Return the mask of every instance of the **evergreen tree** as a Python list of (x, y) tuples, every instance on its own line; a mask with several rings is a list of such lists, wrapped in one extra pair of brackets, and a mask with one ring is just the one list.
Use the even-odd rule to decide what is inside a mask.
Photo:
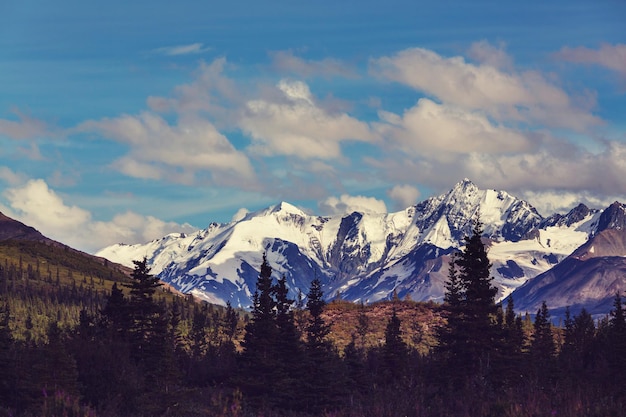
[(460, 382), (471, 376), (485, 377), (490, 371), (493, 356), (501, 332), (494, 320), (497, 309), (495, 302), (496, 288), (491, 284), (493, 279), (490, 275), (490, 265), (485, 247), (481, 240), (482, 226), (481, 221), (475, 221), (471, 236), (465, 238), (465, 246), (461, 252), (453, 256), (450, 266), (444, 301), (447, 323), (439, 332), (439, 356), (447, 370), (446, 374)]
[(545, 389), (551, 383), (554, 377), (555, 369), (554, 357), (556, 349), (550, 318), (550, 313), (544, 300), (536, 315), (533, 327), (533, 335), (530, 350), (530, 354), (533, 366), (532, 370), (537, 382), (539, 389)]
[[(610, 315), (609, 324), (607, 330), (606, 344), (607, 344), (606, 350), (607, 360), (613, 376), (623, 375), (626, 370), (626, 315), (624, 311), (622, 300), (620, 293), (618, 292), (615, 297), (612, 309)], [(624, 389), (622, 391), (626, 392)]]
[(15, 362), (13, 358), (13, 350), (14, 342), (11, 330), (9, 326), (10, 318), (10, 310), (8, 304), (0, 300), (0, 389), (0, 408), (11, 403), (15, 394), (14, 390), (16, 374), (14, 367)]
[(541, 362), (554, 356), (556, 348), (552, 331), (552, 327), (550, 319), (550, 314), (545, 301), (544, 301), (537, 312), (534, 323), (534, 332), (531, 347), (531, 354), (537, 361)]
[(466, 245), (460, 257), (456, 260), (456, 264), (459, 268), (459, 278), (463, 291), (462, 308), (466, 330), (472, 337), (467, 338), (467, 348), (470, 359), (474, 361), (487, 359), (482, 356), (494, 346), (494, 334), (496, 330), (493, 321), (493, 317), (496, 312), (495, 296), (498, 289), (492, 285), (493, 278), (490, 274), (491, 265), (488, 259), (485, 247), (481, 240), (482, 230), (482, 225), (478, 220), (474, 227), (472, 236), (466, 239)]
[(584, 307), (574, 319), (574, 343), (576, 347), (577, 361), (582, 370), (587, 370), (592, 364), (595, 354), (595, 334), (596, 330), (594, 320)]
[[(607, 322), (602, 330), (600, 324), (597, 331), (604, 336), (600, 338), (603, 343), (601, 349), (605, 358), (608, 370), (601, 375), (603, 380), (608, 381), (616, 381), (621, 380), (626, 372), (626, 315), (621, 294), (618, 292), (615, 296), (613, 303), (613, 308), (610, 313), (608, 323)], [(626, 387), (622, 384), (612, 384), (610, 383), (605, 386), (607, 391), (622, 399), (626, 398)]]
[(507, 307), (505, 313), (504, 320), (505, 336), (504, 336), (506, 343), (505, 349), (511, 353), (513, 357), (518, 358), (522, 351), (524, 345), (525, 339), (523, 328), (522, 320), (520, 316), (516, 316), (514, 309), (514, 301), (512, 296), (509, 296), (507, 300)]
[(232, 342), (237, 334), (237, 328), (239, 320), (239, 316), (229, 301), (227, 301), (226, 310), (223, 317), (222, 323), (223, 331), (228, 342)]
[(370, 331), (370, 322), (366, 312), (365, 306), (362, 300), (360, 303), (358, 320), (355, 331), (358, 336), (359, 344), (359, 349), (364, 352), (366, 347), (366, 340), (367, 336)]
[(105, 307), (102, 309), (101, 314), (103, 326), (109, 329), (114, 334), (123, 339), (125, 339), (131, 326), (131, 320), (128, 302), (125, 297), (123, 291), (114, 283), (110, 293), (107, 297)]
[(308, 325), (306, 329), (307, 341), (307, 346), (310, 351), (326, 351), (330, 349), (330, 345), (327, 339), (327, 337), (330, 332), (330, 326), (326, 324), (322, 316), (323, 311), (326, 304), (323, 298), (323, 292), (321, 288), (321, 283), (319, 279), (315, 278), (311, 283), (310, 290), (307, 296), (307, 309), (310, 314)]
[(65, 335), (58, 326), (56, 322), (51, 322), (47, 331), (48, 342), (40, 352), (39, 358), (36, 368), (39, 371), (37, 376), (40, 386), (44, 391), (46, 395), (53, 395), (57, 392), (63, 392), (73, 397), (77, 397), (79, 393), (78, 386), (78, 373), (76, 363), (74, 359), (68, 352), (66, 346), (66, 339)]
[(162, 347), (167, 330), (164, 326), (164, 310), (153, 298), (156, 289), (162, 285), (158, 278), (150, 274), (145, 256), (141, 261), (133, 261), (135, 267), (131, 275), (132, 283), (127, 286), (130, 290), (130, 299), (128, 307), (130, 322), (130, 338), (133, 357), (139, 362), (145, 362), (147, 367), (153, 368), (154, 364), (148, 363), (158, 359), (159, 352)]
[(397, 315), (396, 309), (394, 307), (392, 314), (386, 326), (385, 333), (385, 342), (382, 348), (383, 372), (384, 377), (389, 381), (396, 382), (401, 378), (405, 371), (408, 351), (407, 344), (402, 340), (401, 321)]
[(464, 323), (465, 319), (462, 304), (464, 297), (464, 291), (455, 266), (459, 253), (454, 253), (449, 264), (448, 275), (448, 280), (445, 284), (445, 289), (443, 311), (446, 321), (445, 325), (440, 327), (437, 332), (439, 343), (437, 349), (438, 356), (441, 360), (441, 367), (451, 372), (444, 371), (443, 373), (451, 378), (459, 376), (458, 370), (465, 366), (464, 349), (464, 343), (466, 336)]
[(278, 280), (275, 287), (276, 305), (276, 324), (278, 337), (276, 341), (276, 354), (282, 360), (277, 364), (276, 381), (276, 395), (278, 404), (283, 408), (294, 410), (299, 404), (299, 396), (303, 374), (303, 355), (301, 343), (301, 336), (295, 324), (294, 316), (291, 307), (294, 301), (288, 297), (288, 291), (285, 276)]
[(508, 387), (518, 382), (522, 373), (522, 363), (523, 361), (522, 352), (525, 342), (525, 337), (522, 325), (522, 321), (521, 317), (515, 315), (514, 306), (514, 301), (512, 297), (508, 297), (507, 302), (507, 306), (503, 317), (501, 338), (498, 345), (497, 360), (496, 367), (504, 386)]
[(242, 345), (243, 349), (241, 356), (241, 384), (245, 394), (255, 408), (265, 408), (273, 406), (276, 381), (275, 376), (279, 366), (279, 359), (276, 354), (276, 342), (278, 338), (278, 330), (276, 322), (276, 303), (273, 296), (274, 288), (272, 281), (272, 270), (267, 261), (266, 255), (264, 254), (260, 272), (257, 282), (257, 287), (253, 297), (252, 317), (246, 327), (246, 331)]
[(310, 289), (307, 295), (307, 309), (309, 313), (309, 318), (306, 330), (306, 360), (305, 373), (306, 377), (304, 391), (301, 395), (305, 410), (317, 413), (321, 412), (336, 404), (337, 397), (340, 393), (339, 388), (341, 384), (336, 366), (339, 361), (328, 338), (331, 329), (322, 316), (326, 303), (323, 298), (320, 279), (315, 278), (311, 283)]

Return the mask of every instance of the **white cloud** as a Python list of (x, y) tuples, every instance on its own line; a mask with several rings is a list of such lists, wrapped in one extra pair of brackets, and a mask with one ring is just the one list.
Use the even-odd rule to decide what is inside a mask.
[[(602, 122), (588, 110), (596, 103), (571, 99), (566, 92), (539, 73), (532, 71), (520, 72), (506, 71), (489, 64), (475, 65), (467, 62), (460, 56), (445, 58), (432, 51), (420, 48), (405, 49), (395, 55), (371, 60), (370, 72), (383, 78), (402, 83), (439, 99), (442, 103), (482, 112), (499, 121), (530, 122), (569, 129), (584, 130)], [(502, 56), (494, 58), (493, 51), (486, 51), (484, 44), (480, 49), (486, 58), (503, 62)]]
[(156, 53), (171, 56), (185, 55), (194, 54), (200, 54), (211, 50), (212, 48), (203, 46), (203, 43), (195, 43), (191, 44), (183, 45), (164, 47), (158, 48), (153, 51)]
[(421, 98), (415, 106), (409, 109), (401, 116), (386, 112), (379, 112), (380, 119), (385, 123), (374, 123), (375, 128), (379, 135), (404, 151), (412, 154), (429, 155), (434, 158), (442, 158), (452, 154), (475, 152), (490, 153), (498, 153), (521, 152), (531, 149), (534, 145), (533, 141), (519, 132), (505, 127), (492, 124), (487, 117), (478, 112), (471, 112), (459, 107), (436, 103), (426, 98)]
[(318, 105), (310, 91), (308, 85), (302, 82), (282, 80), (278, 85), (276, 98), (249, 100), (239, 120), (240, 128), (254, 140), (249, 152), (265, 155), (291, 155), (302, 159), (317, 158), (324, 159), (341, 157), (341, 141), (371, 141), (375, 138), (367, 124), (352, 117), (345, 113), (336, 113), (328, 111)]
[(387, 213), (387, 208), (384, 202), (373, 197), (357, 196), (352, 196), (345, 194), (338, 197), (330, 197), (324, 201), (319, 203), (319, 207), (325, 214), (334, 215), (348, 214), (354, 212), (371, 213), (375, 214), (380, 213)]
[(227, 184), (237, 180), (246, 180), (251, 182), (253, 177), (253, 169), (247, 157), (239, 151), (217, 130), (213, 124), (199, 117), (181, 117), (176, 125), (171, 125), (159, 115), (149, 112), (144, 112), (136, 116), (125, 115), (112, 119), (105, 119), (98, 121), (88, 121), (78, 127), (78, 131), (95, 131), (107, 137), (129, 145), (131, 149), (129, 153), (115, 162), (114, 166), (127, 175), (135, 177), (190, 183), (194, 181), (194, 175), (203, 172), (210, 173), (214, 183)]
[(300, 57), (294, 55), (292, 51), (279, 51), (270, 53), (272, 60), (272, 64), (278, 71), (291, 73), (306, 78), (316, 76), (332, 77), (334, 76), (349, 77), (351, 78), (356, 76), (353, 70), (346, 65), (342, 61), (330, 58), (326, 58), (319, 60), (306, 60)]
[(145, 216), (130, 212), (116, 215), (111, 221), (94, 221), (90, 212), (75, 205), (66, 205), (62, 198), (41, 179), (35, 179), (27, 182), (23, 185), (5, 190), (3, 194), (8, 202), (8, 206), (3, 208), (7, 215), (37, 229), (46, 236), (75, 248), (92, 253), (101, 248), (116, 243), (137, 243), (144, 242), (161, 237), (169, 233), (180, 232), (190, 233), (197, 229), (187, 224), (182, 225), (172, 222), (166, 222), (151, 216)]
[(176, 87), (171, 97), (150, 96), (147, 100), (148, 106), (154, 111), (160, 113), (173, 111), (179, 114), (192, 114), (205, 113), (210, 114), (216, 119), (220, 120), (231, 118), (232, 106), (236, 108), (244, 101), (235, 82), (223, 74), (228, 64), (225, 58), (219, 58), (209, 63), (201, 62), (192, 82), (187, 84), (183, 84)]
[(622, 196), (619, 200), (626, 194), (626, 144), (619, 142), (606, 142), (602, 151), (598, 153), (593, 153), (566, 142), (546, 138), (541, 148), (533, 152), (504, 154), (491, 154), (476, 152), (465, 154), (461, 153), (445, 158), (416, 157), (395, 155), (386, 159), (368, 159), (367, 163), (374, 169), (384, 170), (386, 178), (390, 181), (401, 182), (418, 180), (437, 189), (446, 190), (460, 178), (467, 177), (489, 188), (504, 189), (510, 192), (521, 194), (530, 190), (549, 190), (553, 192), (588, 193), (587, 201), (593, 202), (591, 196), (616, 196)]
[(395, 209), (404, 209), (408, 207), (417, 203), (417, 201), (421, 194), (419, 190), (415, 187), (407, 184), (397, 185), (390, 189), (387, 193), (390, 198), (395, 201)]
[(569, 191), (555, 191), (548, 190), (544, 191), (526, 191), (521, 193), (518, 197), (522, 198), (527, 201), (543, 215), (546, 216), (556, 213), (564, 214), (581, 203), (586, 205), (591, 208), (595, 208), (602, 209), (607, 207), (620, 198), (614, 197), (600, 196), (594, 195), (586, 191), (575, 192)]
[(505, 45), (501, 42), (497, 47), (488, 42), (483, 40), (483, 41), (472, 43), (468, 52), (469, 57), (478, 62), (498, 68), (505, 69), (512, 69), (513, 65), (513, 59), (505, 52)]
[(566, 61), (584, 64), (595, 64), (607, 68), (616, 72), (622, 77), (626, 77), (626, 44), (602, 44), (599, 49), (592, 49), (585, 47), (577, 47), (575, 48), (565, 47), (555, 54), (556, 58)]

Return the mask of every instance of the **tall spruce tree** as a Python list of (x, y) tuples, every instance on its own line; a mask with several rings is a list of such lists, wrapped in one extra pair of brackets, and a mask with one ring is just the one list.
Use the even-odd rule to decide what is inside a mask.
[(110, 293), (107, 297), (105, 306), (101, 311), (101, 320), (102, 326), (109, 330), (113, 335), (121, 338), (122, 339), (126, 339), (131, 326), (131, 319), (128, 300), (126, 299), (122, 290), (118, 287), (117, 283), (114, 283)]
[(332, 345), (328, 339), (330, 328), (322, 316), (326, 303), (324, 299), (320, 280), (316, 277), (311, 283), (307, 298), (307, 309), (309, 313), (309, 318), (306, 330), (306, 356), (305, 373), (306, 377), (304, 389), (301, 396), (304, 410), (315, 413), (319, 413), (333, 406), (337, 399), (339, 380), (336, 365), (338, 358), (333, 350)]
[[(618, 292), (614, 299), (613, 308), (610, 313), (609, 325), (608, 325), (606, 341), (607, 346), (606, 351), (607, 360), (611, 370), (612, 375), (616, 376), (621, 375), (626, 371), (626, 315), (624, 311), (621, 294)], [(626, 392), (626, 389), (622, 388), (622, 392)]]
[(130, 290), (130, 297), (128, 307), (130, 323), (129, 340), (131, 356), (142, 372), (145, 386), (144, 394), (140, 400), (141, 404), (147, 414), (157, 414), (171, 405), (172, 399), (165, 395), (174, 381), (172, 369), (174, 368), (173, 357), (169, 348), (172, 344), (168, 330), (169, 318), (165, 305), (158, 302), (154, 298), (155, 291), (162, 285), (158, 277), (151, 274), (145, 256), (141, 261), (134, 260), (135, 267), (131, 275), (132, 281), (128, 286)]
[(304, 378), (303, 359), (303, 350), (300, 333), (297, 328), (295, 322), (292, 307), (294, 300), (289, 298), (285, 275), (284, 274), (275, 286), (276, 308), (276, 324), (278, 337), (276, 341), (276, 354), (282, 360), (277, 364), (276, 387), (276, 398), (281, 408), (293, 410), (297, 408), (299, 404), (299, 394), (301, 390), (302, 378)]
[(163, 323), (164, 315), (163, 308), (153, 298), (155, 292), (162, 284), (158, 278), (150, 274), (150, 269), (147, 265), (147, 260), (145, 256), (141, 261), (134, 260), (135, 268), (131, 274), (132, 282), (126, 286), (130, 289), (130, 298), (128, 308), (130, 323), (130, 340), (133, 357), (139, 362), (148, 362), (158, 358), (167, 328)]
[(521, 316), (516, 316), (514, 309), (514, 299), (509, 295), (503, 318), (501, 338), (498, 346), (499, 350), (496, 355), (497, 361), (497, 371), (503, 383), (503, 387), (507, 387), (520, 381), (522, 372), (523, 353), (523, 349), (525, 342), (525, 338)]
[(492, 285), (493, 277), (490, 276), (490, 264), (485, 247), (481, 240), (482, 230), (482, 223), (476, 220), (470, 236), (465, 238), (465, 245), (462, 251), (452, 257), (444, 301), (447, 323), (439, 332), (440, 340), (439, 353), (449, 371), (454, 374), (454, 378), (462, 380), (471, 376), (484, 376), (490, 372), (492, 356), (501, 332), (495, 322), (496, 307), (495, 298), (498, 289)]
[(256, 285), (256, 290), (253, 296), (252, 316), (245, 329), (245, 335), (242, 345), (240, 382), (246, 396), (255, 408), (265, 408), (275, 406), (274, 395), (276, 391), (276, 375), (279, 369), (279, 358), (276, 354), (276, 344), (278, 337), (278, 330), (276, 322), (276, 302), (274, 298), (274, 288), (272, 280), (272, 270), (264, 253), (262, 263)]
[(14, 389), (16, 382), (16, 370), (14, 369), (15, 363), (13, 359), (13, 354), (14, 342), (11, 330), (9, 326), (10, 320), (10, 309), (7, 302), (0, 299), (0, 388), (0, 410), (11, 402), (15, 396)]
[(406, 365), (408, 350), (406, 343), (402, 340), (401, 321), (397, 315), (396, 309), (394, 307), (392, 314), (387, 323), (385, 331), (385, 342), (382, 348), (383, 376), (388, 381), (394, 383), (398, 383), (406, 369)]
[(544, 300), (536, 315), (533, 327), (533, 336), (530, 348), (530, 353), (533, 366), (532, 370), (540, 388), (543, 389), (551, 382), (554, 377), (555, 369), (555, 357), (556, 347), (552, 330), (552, 326), (550, 317), (550, 313)]

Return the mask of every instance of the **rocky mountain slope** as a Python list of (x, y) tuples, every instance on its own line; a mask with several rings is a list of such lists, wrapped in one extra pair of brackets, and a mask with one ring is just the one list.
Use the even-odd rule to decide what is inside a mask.
[[(463, 237), (470, 233), (473, 219), (479, 214), (484, 226), (484, 240), (487, 245), (500, 300), (519, 288), (516, 303), (532, 310), (536, 304), (528, 297), (543, 298), (543, 290), (530, 291), (532, 282), (552, 270), (561, 275), (557, 266), (591, 238), (601, 238), (603, 229), (622, 233), (619, 213), (607, 214), (609, 209), (600, 211), (581, 205), (564, 215), (557, 214), (544, 218), (530, 204), (503, 191), (482, 190), (465, 178), (448, 192), (395, 213), (373, 214), (356, 212), (342, 216), (313, 216), (285, 202), (225, 224), (216, 224), (192, 234), (172, 234), (146, 244), (130, 245), (119, 244), (102, 249), (97, 255), (130, 266), (133, 259), (147, 257), (154, 273), (178, 289), (217, 304), (231, 303), (244, 308), (250, 306), (263, 253), (267, 255), (276, 277), (284, 274), (294, 297), (300, 291), (305, 294), (313, 277), (321, 279), (328, 298), (340, 297), (347, 300), (370, 302), (390, 298), (393, 294), (418, 300), (442, 300), (450, 253), (463, 246)], [(617, 202), (614, 207), (624, 208)]]
[(592, 314), (606, 314), (611, 308), (616, 292), (623, 294), (626, 290), (626, 206), (616, 202), (601, 212), (595, 228), (587, 241), (557, 265), (528, 282), (515, 293), (519, 308), (533, 312), (538, 310), (543, 299), (549, 304), (555, 314), (561, 314), (569, 305), (573, 315), (584, 307)]

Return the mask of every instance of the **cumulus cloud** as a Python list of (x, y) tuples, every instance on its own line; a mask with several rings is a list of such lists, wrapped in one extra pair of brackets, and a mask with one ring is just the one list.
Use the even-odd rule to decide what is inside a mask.
[(589, 64), (601, 66), (616, 72), (622, 77), (626, 78), (626, 44), (603, 44), (597, 49), (593, 49), (585, 47), (577, 47), (575, 48), (565, 47), (555, 54), (555, 57), (565, 61), (584, 64)]
[(228, 64), (226, 59), (222, 57), (209, 63), (201, 62), (199, 68), (195, 71), (193, 81), (176, 87), (173, 92), (171, 97), (150, 96), (147, 100), (148, 107), (157, 113), (174, 112), (180, 114), (196, 114), (200, 113), (211, 114), (214, 119), (230, 119), (232, 111), (231, 107), (238, 107), (244, 100), (236, 83), (224, 74)]
[(145, 242), (173, 232), (194, 232), (195, 228), (187, 224), (182, 225), (172, 222), (166, 222), (151, 216), (144, 216), (130, 211), (116, 216), (111, 221), (95, 221), (89, 211), (74, 205), (67, 205), (63, 200), (54, 190), (50, 189), (45, 181), (41, 179), (33, 179), (20, 186), (10, 188), (4, 191), (3, 195), (8, 202), (8, 206), (3, 208), (6, 214), (20, 221), (37, 229), (46, 236), (75, 248), (93, 253), (98, 249), (116, 243), (136, 243)]
[(498, 153), (521, 152), (531, 149), (535, 144), (527, 137), (519, 132), (501, 125), (495, 125), (484, 115), (478, 112), (471, 112), (459, 107), (436, 103), (429, 99), (421, 98), (415, 106), (405, 111), (402, 116), (380, 110), (379, 115), (382, 123), (374, 123), (375, 130), (388, 141), (402, 150), (411, 154), (428, 155), (434, 158), (447, 158), (451, 154), (475, 152), (490, 153)]
[(159, 115), (149, 112), (144, 112), (136, 116), (124, 115), (116, 118), (84, 122), (77, 130), (82, 131), (95, 131), (107, 137), (130, 146), (130, 153), (114, 162), (114, 166), (125, 174), (133, 177), (163, 180), (185, 183), (193, 183), (195, 174), (205, 172), (210, 174), (213, 181), (218, 184), (226, 184), (238, 180), (253, 180), (253, 169), (247, 157), (233, 146), (226, 137), (219, 132), (212, 123), (197, 117), (181, 117), (176, 125), (172, 125)]
[[(496, 120), (514, 122), (537, 122), (549, 126), (583, 130), (602, 122), (589, 111), (596, 102), (571, 99), (565, 91), (536, 71), (517, 72), (504, 70), (490, 64), (473, 65), (460, 56), (446, 58), (432, 51), (421, 48), (410, 48), (392, 55), (370, 60), (370, 72), (382, 78), (405, 84), (417, 90), (433, 96), (445, 104), (483, 112)], [(477, 56), (500, 62), (504, 60), (483, 46), (476, 48), (482, 53)]]
[(390, 189), (387, 193), (390, 198), (395, 202), (395, 208), (399, 210), (404, 209), (408, 207), (417, 203), (417, 200), (420, 196), (420, 191), (416, 187), (406, 184), (401, 185), (397, 185)]
[(191, 44), (165, 47), (157, 48), (153, 52), (164, 55), (173, 56), (195, 54), (199, 54), (210, 51), (212, 49), (209, 47), (205, 47), (203, 43), (193, 43)]
[(330, 197), (324, 201), (319, 203), (319, 207), (322, 212), (329, 215), (335, 215), (348, 214), (354, 212), (370, 213), (374, 214), (381, 213), (387, 213), (387, 208), (384, 202), (373, 197), (357, 196), (352, 196), (344, 194), (339, 197)]
[(498, 68), (505, 69), (513, 69), (513, 59), (505, 52), (505, 46), (502, 42), (496, 46), (484, 40), (482, 41), (473, 43), (468, 50), (468, 56), (478, 62)]
[(587, 191), (574, 192), (570, 191), (558, 191), (546, 190), (544, 191), (524, 191), (518, 197), (527, 201), (536, 208), (538, 212), (545, 216), (557, 213), (564, 214), (581, 203), (586, 205), (591, 208), (603, 209), (607, 207), (615, 201), (621, 199), (617, 196), (605, 196), (595, 195)]
[(367, 163), (374, 169), (384, 169), (388, 180), (398, 182), (417, 179), (441, 191), (446, 190), (460, 178), (466, 177), (492, 188), (501, 189), (520, 194), (529, 190), (550, 190), (554, 192), (586, 193), (597, 196), (626, 195), (626, 145), (620, 142), (606, 142), (602, 151), (593, 153), (569, 143), (552, 139), (546, 142), (540, 150), (531, 153), (491, 154), (476, 152), (454, 155), (449, 158), (403, 157), (396, 156), (392, 159), (368, 159)]
[(306, 78), (316, 76), (331, 77), (335, 76), (348, 77), (352, 78), (356, 76), (355, 72), (344, 63), (342, 61), (330, 58), (326, 58), (319, 60), (306, 60), (300, 57), (294, 55), (292, 51), (278, 51), (270, 53), (272, 60), (272, 64), (275, 69), (279, 71), (293, 74)]
[(367, 123), (358, 120), (345, 113), (330, 112), (318, 105), (307, 84), (300, 81), (292, 81), (282, 80), (277, 86), (277, 95), (267, 99), (257, 99), (248, 101), (239, 121), (240, 128), (254, 140), (250, 152), (266, 155), (284, 155), (295, 156), (302, 159), (316, 158), (325, 159), (341, 157), (341, 142), (346, 141), (373, 141), (374, 137)]

